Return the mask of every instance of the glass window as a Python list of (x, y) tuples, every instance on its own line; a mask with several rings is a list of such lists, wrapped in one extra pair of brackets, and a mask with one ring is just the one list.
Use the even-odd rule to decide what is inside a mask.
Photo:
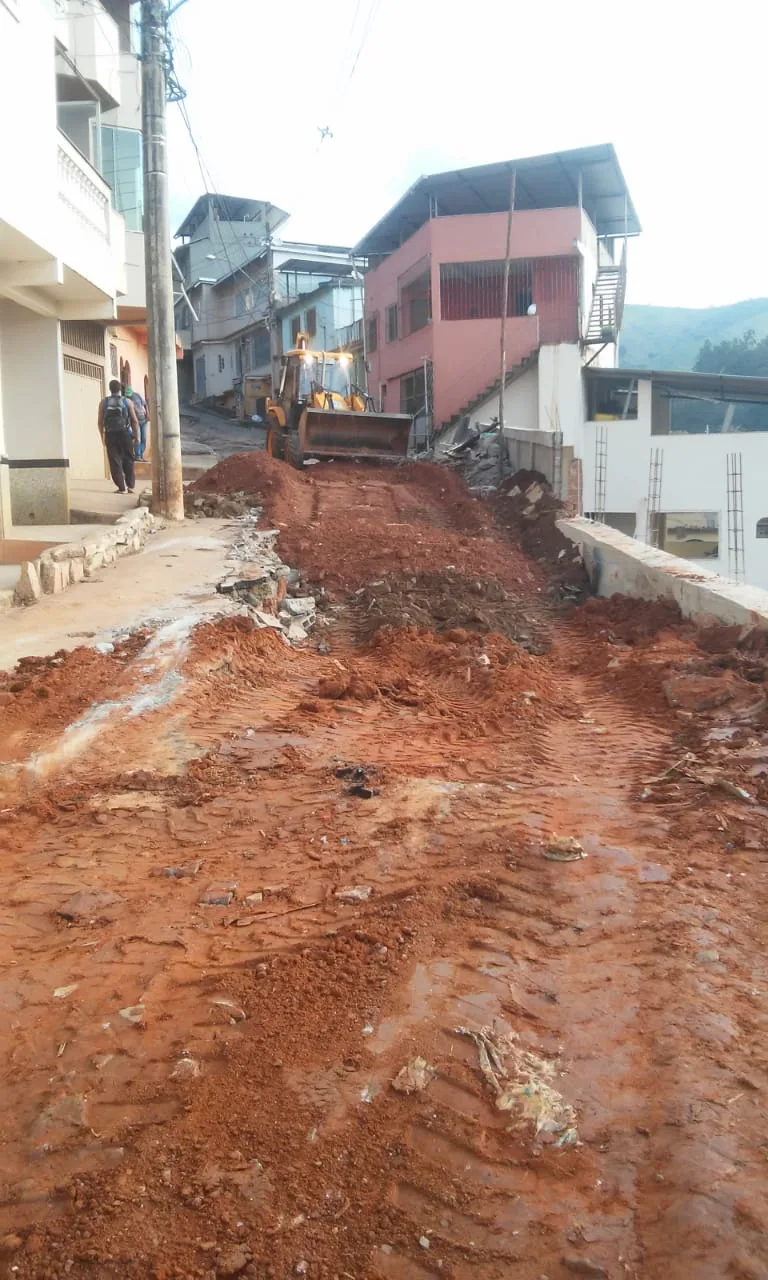
[(142, 143), (141, 133), (135, 130), (103, 125), (101, 130), (102, 148), (102, 174), (112, 189), (115, 208), (124, 216), (127, 230), (137, 232), (143, 230), (143, 198)]

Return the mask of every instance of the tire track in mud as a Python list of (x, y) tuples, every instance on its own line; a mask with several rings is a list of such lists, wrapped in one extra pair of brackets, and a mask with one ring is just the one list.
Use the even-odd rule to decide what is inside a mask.
[[(75, 1275), (152, 1275), (162, 1254), (190, 1274), (207, 1273), (194, 1242), (230, 1238), (234, 1221), (245, 1218), (255, 1256), (286, 1277), (307, 1257), (311, 1275), (561, 1280), (575, 1270), (646, 1279), (764, 1275), (764, 1161), (758, 1104), (768, 1081), (760, 1038), (765, 977), (759, 918), (735, 924), (745, 891), (706, 840), (693, 849), (670, 837), (667, 813), (638, 801), (643, 781), (674, 759), (675, 721), (640, 705), (617, 670), (614, 688), (588, 668), (592, 645), (544, 605), (530, 612), (552, 630), (553, 650), (539, 659), (484, 638), (490, 666), (479, 666), (472, 642), (408, 636), (360, 651), (345, 612), (329, 658), (294, 653), (220, 630), (192, 649), (177, 703), (106, 732), (82, 755), (59, 794), (46, 778), (34, 804), (49, 804), (47, 826), (29, 812), (0, 827), (11, 880), (0, 930), (17, 961), (0, 995), (13, 1020), (4, 1138), (8, 1163), (0, 1219), (12, 1231), (46, 1214), (78, 1171), (100, 1168), (120, 1210), (103, 1211), (101, 1186), (76, 1219)], [(518, 1113), (496, 1109), (473, 1043), (454, 1028), (494, 1025), (554, 1069), (553, 1086), (576, 1111), (580, 1145), (559, 1147)], [(230, 1158), (233, 1147), (266, 1163), (271, 1186), (258, 1208), (206, 1192), (199, 1165)], [(68, 925), (54, 917), (63, 899), (90, 883), (120, 898)], [(349, 796), (334, 770), (341, 760), (377, 767), (381, 793), (370, 801)], [(400, 1068), (419, 1053), (437, 1068), (424, 1093), (400, 1096), (388, 1087)], [(200, 1203), (161, 1181), (147, 1153), (165, 1141)], [(370, 690), (365, 698), (321, 699), (317, 684), (343, 667)], [(554, 832), (578, 838), (589, 857), (566, 865), (545, 860), (541, 848)], [(231, 904), (204, 908), (199, 897), (210, 883), (237, 884)], [(363, 885), (371, 896), (357, 903), (335, 897), (340, 887)], [(143, 1254), (136, 1227), (168, 1238)], [(20, 1256), (22, 1275), (43, 1275), (33, 1257)], [(303, 1219), (292, 1239), (282, 1221)], [(121, 1016), (142, 1004), (140, 1023)], [(196, 875), (167, 876), (201, 862)]]

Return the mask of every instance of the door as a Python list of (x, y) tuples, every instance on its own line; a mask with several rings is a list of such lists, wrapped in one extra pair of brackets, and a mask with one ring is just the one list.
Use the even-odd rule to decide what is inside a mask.
[(96, 425), (100, 401), (104, 396), (102, 367), (92, 362), (63, 354), (63, 402), (66, 446), (70, 464), (70, 475), (73, 480), (104, 478), (108, 473), (104, 451)]
[(206, 396), (206, 384), (205, 355), (196, 358), (195, 363), (195, 386), (196, 394), (199, 399), (204, 399)]

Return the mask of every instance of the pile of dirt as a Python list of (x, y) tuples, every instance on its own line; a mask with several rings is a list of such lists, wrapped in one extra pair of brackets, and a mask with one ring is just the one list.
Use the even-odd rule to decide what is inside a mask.
[(4, 731), (0, 751), (0, 759), (11, 759), (19, 752), (22, 738), (28, 750), (34, 734), (51, 731), (74, 720), (84, 711), (106, 686), (114, 693), (122, 686), (122, 675), (147, 642), (150, 633), (141, 630), (104, 651), (83, 645), (70, 651), (60, 650), (47, 657), (22, 657), (12, 671), (0, 671), (0, 716)]
[(493, 632), (504, 636), (531, 652), (543, 653), (547, 646), (536, 623), (523, 606), (517, 593), (513, 593), (496, 581), (481, 577), (469, 579), (450, 571), (417, 574), (414, 578), (393, 574), (359, 589), (352, 599), (356, 633), (362, 639), (368, 639), (382, 627), (412, 627), (431, 628), (440, 633), (460, 629), (484, 635)]
[(300, 484), (304, 477), (283, 463), (272, 458), (262, 451), (251, 451), (235, 454), (223, 459), (188, 486), (188, 492), (226, 494), (245, 493), (260, 493), (266, 491), (284, 491), (291, 483)]
[(587, 594), (590, 589), (589, 580), (580, 554), (572, 542), (557, 529), (556, 520), (565, 513), (564, 504), (556, 498), (549, 483), (541, 473), (529, 470), (520, 470), (504, 483), (489, 502), (500, 525), (514, 535), (515, 539), (530, 556), (551, 568), (560, 583), (573, 589), (574, 594)]
[(592, 598), (586, 601), (574, 616), (582, 627), (591, 634), (632, 646), (648, 644), (662, 631), (672, 629), (693, 636), (694, 630), (693, 625), (684, 621), (677, 603), (671, 599), (644, 600), (619, 594), (606, 598)]

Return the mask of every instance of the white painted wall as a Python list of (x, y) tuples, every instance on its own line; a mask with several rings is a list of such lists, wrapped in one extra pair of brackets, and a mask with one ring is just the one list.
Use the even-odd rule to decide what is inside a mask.
[(120, 63), (118, 26), (111, 16), (100, 6), (89, 0), (67, 0), (66, 14), (58, 17), (56, 24), (57, 34), (61, 35), (65, 26), (64, 41), (69, 53), (86, 79), (94, 84), (103, 96), (117, 104), (120, 99)]
[(51, 218), (51, 210), (55, 208), (57, 187), (56, 108), (53, 37), (54, 17), (52, 0), (26, 0), (15, 12), (0, 3), (0, 47), (3, 53), (3, 73), (0, 77), (0, 119), (3, 123), (0, 139), (0, 171), (4, 175), (0, 185), (0, 223), (5, 222), (53, 256), (56, 241), (55, 220)]
[[(768, 541), (755, 538), (757, 520), (768, 515), (768, 489), (764, 480), (768, 472), (768, 433), (755, 432), (700, 435), (651, 435), (651, 383), (642, 379), (638, 386), (638, 421), (611, 421), (600, 424), (607, 430), (606, 507), (607, 512), (636, 512), (639, 517), (639, 532), (644, 535), (651, 449), (659, 448), (663, 455), (661, 512), (713, 511), (719, 514), (720, 557), (688, 562), (728, 576), (727, 484), (726, 455), (735, 452), (742, 454), (746, 583), (768, 589)], [(583, 433), (584, 509), (593, 510), (596, 423), (585, 423)]]

